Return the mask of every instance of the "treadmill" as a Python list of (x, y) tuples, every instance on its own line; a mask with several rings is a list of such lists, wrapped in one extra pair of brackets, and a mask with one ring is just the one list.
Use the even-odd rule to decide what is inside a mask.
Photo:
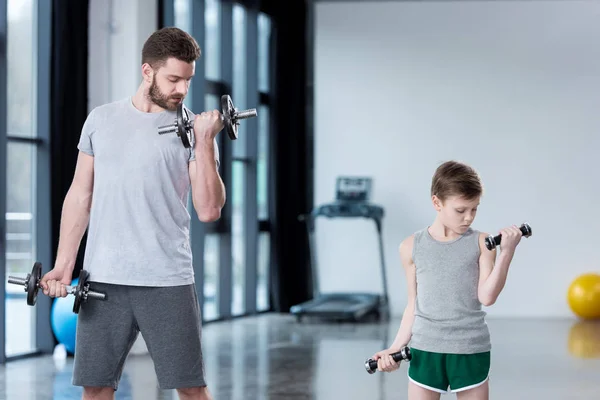
[[(369, 202), (373, 180), (368, 177), (338, 177), (336, 183), (336, 197), (334, 202), (323, 204), (313, 209), (309, 214), (301, 215), (299, 219), (305, 221), (308, 235), (313, 288), (313, 299), (293, 306), (289, 310), (300, 321), (305, 316), (331, 320), (356, 322), (370, 317), (374, 317), (381, 320), (389, 317), (387, 281), (382, 238), (382, 220), (384, 216), (384, 210), (382, 206)], [(382, 282), (382, 293), (355, 292), (347, 293), (321, 293), (319, 287), (315, 247), (315, 220), (320, 217), (333, 218), (366, 218), (374, 221), (378, 236)]]

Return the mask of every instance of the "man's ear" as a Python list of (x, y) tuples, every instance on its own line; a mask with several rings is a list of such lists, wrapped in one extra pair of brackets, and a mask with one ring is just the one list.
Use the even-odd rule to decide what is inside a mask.
[(153, 69), (148, 63), (144, 63), (141, 68), (142, 70), (142, 75), (143, 79), (146, 83), (151, 84), (153, 79), (154, 74), (154, 70)]

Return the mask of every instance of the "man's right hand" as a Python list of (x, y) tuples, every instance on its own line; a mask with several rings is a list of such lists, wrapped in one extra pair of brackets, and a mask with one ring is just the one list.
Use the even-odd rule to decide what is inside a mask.
[(50, 297), (66, 297), (67, 293), (65, 287), (66, 285), (70, 285), (72, 278), (72, 271), (66, 268), (56, 268), (56, 267), (44, 275), (40, 281), (40, 286), (44, 294)]

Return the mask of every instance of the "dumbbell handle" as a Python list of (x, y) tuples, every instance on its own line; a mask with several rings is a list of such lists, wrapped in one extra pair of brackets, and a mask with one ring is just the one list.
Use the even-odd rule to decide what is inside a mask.
[[(502, 236), (503, 235), (499, 234), (495, 236), (490, 235), (486, 238), (485, 242), (488, 249), (489, 250), (491, 250), (497, 246), (500, 245)], [(532, 230), (530, 226), (526, 223), (524, 223), (519, 228), (521, 232), (524, 237), (528, 237), (532, 235)]]
[[(411, 361), (412, 357), (410, 349), (408, 346), (404, 346), (400, 351), (390, 354), (392, 358), (395, 362), (406, 361)], [(365, 368), (369, 374), (373, 374), (377, 371), (378, 361), (370, 358), (365, 362)]]
[[(12, 276), (8, 276), (8, 282), (11, 284), (15, 284), (27, 287), (27, 279)], [(101, 300), (105, 300), (105, 294), (88, 290), (87, 293), (87, 297)], [(65, 286), (66, 292), (69, 294), (74, 294), (78, 286)], [(39, 283), (38, 286), (39, 288)]]
[[(246, 119), (258, 116), (257, 115), (257, 110), (255, 108), (241, 111), (236, 111), (232, 118), (234, 122), (241, 119)], [(169, 125), (160, 126), (158, 129), (158, 133), (162, 135), (163, 134), (168, 134), (173, 133), (177, 131), (177, 122)], [(193, 129), (194, 123), (194, 119), (190, 119), (185, 124), (187, 129)], [(224, 123), (224, 116), (220, 113), (220, 118)]]

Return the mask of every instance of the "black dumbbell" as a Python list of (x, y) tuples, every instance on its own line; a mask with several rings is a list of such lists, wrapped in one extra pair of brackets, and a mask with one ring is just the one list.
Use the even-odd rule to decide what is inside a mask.
[[(234, 107), (231, 97), (228, 95), (221, 96), (221, 106), (222, 110), (221, 119), (224, 123), (224, 127), (230, 139), (235, 141), (238, 137), (238, 132), (239, 120), (256, 117), (257, 113), (256, 109), (251, 109), (239, 111)], [(158, 134), (176, 133), (180, 138), (184, 147), (189, 149), (193, 144), (194, 134), (193, 132), (194, 120), (190, 120), (187, 110), (183, 109), (182, 103), (177, 107), (176, 114), (176, 118), (173, 124), (158, 127)]]
[[(106, 300), (106, 295), (105, 294), (93, 291), (90, 290), (88, 281), (89, 277), (89, 273), (83, 269), (80, 273), (79, 278), (78, 285), (65, 287), (68, 294), (73, 294), (75, 298), (73, 309), (73, 313), (78, 313), (80, 308), (81, 304), (87, 302), (88, 299)], [(22, 278), (11, 276), (8, 277), (8, 283), (24, 286), (27, 294), (27, 304), (31, 306), (35, 306), (37, 299), (37, 295), (40, 288), (40, 283), (42, 275), (42, 265), (40, 262), (36, 262), (33, 267), (31, 273), (27, 274), (26, 278)]]
[[(408, 346), (404, 346), (397, 352), (391, 354), (392, 358), (395, 362), (405, 361), (409, 362), (412, 358), (411, 351)], [(366, 371), (370, 374), (374, 374), (377, 370), (378, 366), (378, 361), (370, 358), (365, 361), (365, 367)]]
[[(500, 245), (501, 241), (501, 234), (497, 235), (498, 236), (489, 235), (485, 240), (486, 247), (490, 250), (494, 249), (496, 246)], [(531, 236), (532, 234), (532, 230), (529, 224), (525, 223), (523, 223), (519, 228), (523, 236), (527, 238)]]

